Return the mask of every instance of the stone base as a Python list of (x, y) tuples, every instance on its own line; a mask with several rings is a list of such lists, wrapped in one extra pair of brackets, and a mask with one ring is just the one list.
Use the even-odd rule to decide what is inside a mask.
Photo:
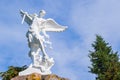
[(31, 64), (26, 70), (19, 72), (19, 76), (28, 75), (34, 73), (38, 73), (42, 75), (46, 75), (51, 74), (51, 71), (50, 70), (53, 65), (54, 65), (54, 61), (53, 58), (45, 57), (42, 58), (41, 56), (40, 60), (37, 61), (36, 64)]
[(14, 78), (10, 79), (13, 80), (68, 80), (70, 79), (60, 77), (54, 74), (45, 75), (37, 74), (39, 73), (34, 73), (29, 75), (23, 76), (18, 76)]
[(19, 76), (29, 75), (30, 74), (34, 73), (38, 73), (42, 75), (47, 75), (52, 73), (50, 72), (52, 71), (48, 70), (41, 72), (40, 68), (35, 68), (37, 67), (33, 68), (35, 67), (30, 67), (25, 70), (20, 72), (19, 71)]

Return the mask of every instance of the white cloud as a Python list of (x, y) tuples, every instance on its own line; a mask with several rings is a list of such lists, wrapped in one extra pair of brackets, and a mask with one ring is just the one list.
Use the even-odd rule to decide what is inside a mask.
[[(28, 58), (27, 52), (28, 54), (27, 40), (25, 36), (26, 31), (27, 29), (26, 30), (27, 26), (26, 28), (19, 26), (21, 25), (16, 25), (16, 24), (13, 26), (12, 26), (8, 24), (2, 24), (1, 22), (0, 27), (0, 36), (1, 34), (0, 39), (0, 56), (1, 54), (0, 59), (0, 66), (1, 64), (0, 69), (0, 71), (3, 71), (7, 69), (9, 67), (7, 66), (16, 65), (14, 66), (21, 65), (19, 66), (26, 64), (24, 63), (28, 64), (29, 63), (27, 59), (28, 59), (27, 56)], [(19, 58), (21, 59), (19, 62)]]
[(95, 34), (99, 34), (101, 35), (107, 40), (111, 43), (113, 44), (111, 45), (117, 46), (119, 42), (120, 38), (119, 39), (120, 35), (120, 31), (119, 33), (120, 26), (119, 28), (120, 24), (119, 20), (120, 18), (120, 10), (119, 12), (120, 5), (120, 1), (118, 0), (96, 0), (92, 1), (88, 3), (87, 2), (81, 5), (79, 5), (79, 2), (75, 3), (77, 5), (74, 5), (71, 11), (71, 14), (72, 18), (70, 22), (75, 26), (77, 27), (73, 28), (78, 33), (84, 38), (85, 43), (89, 43), (94, 40), (94, 38)]
[[(106, 41), (110, 43), (110, 45), (112, 45), (114, 50), (120, 50), (119, 46), (120, 36), (120, 31), (119, 33), (120, 25), (120, 21), (119, 23), (120, 15), (120, 10), (119, 12), (120, 6), (120, 1), (116, 0), (100, 0), (88, 1), (88, 0), (81, 3), (81, 1), (77, 2), (74, 2), (72, 8), (69, 21), (71, 22), (69, 23), (73, 26), (72, 29), (78, 33), (83, 40), (83, 41), (81, 44), (78, 40), (78, 43), (82, 46), (79, 46), (76, 50), (75, 54), (73, 54), (78, 56), (71, 59), (74, 60), (76, 59), (77, 63), (82, 63), (78, 65), (81, 67), (79, 68), (83, 69), (82, 66), (83, 66), (85, 70), (88, 70), (88, 68), (87, 68), (90, 64), (90, 62), (88, 58), (88, 50), (91, 50), (91, 44), (95, 39), (95, 34), (99, 34), (104, 37)], [(92, 80), (94, 77), (94, 75), (89, 76), (90, 75), (85, 75), (90, 77)], [(86, 71), (83, 73), (88, 74), (88, 72)], [(82, 80), (86, 80), (84, 77)], [(80, 74), (81, 76), (83, 75), (81, 74)], [(81, 58), (79, 57), (82, 56)], [(79, 52), (79, 56), (78, 54)]]
[[(89, 79), (93, 79), (92, 75), (91, 77), (90, 74), (88, 72), (88, 66), (90, 65), (89, 61), (88, 54), (86, 54), (87, 51), (83, 48), (86, 48), (82, 46), (84, 45), (80, 46), (82, 45), (79, 46), (79, 45), (77, 47), (76, 43), (79, 44), (80, 44), (80, 42), (78, 41), (75, 43), (73, 44), (72, 42), (73, 46), (72, 47), (68, 47), (67, 45), (68, 44), (63, 41), (59, 40), (54, 40), (53, 43), (53, 48), (54, 48), (52, 52), (48, 52), (50, 56), (51, 55), (55, 60), (55, 66), (52, 68), (54, 68), (53, 71), (57, 74), (64, 77), (70, 78), (71, 80), (75, 80), (80, 78), (80, 79), (84, 80)], [(57, 38), (60, 36), (55, 36), (55, 38)]]
[(16, 41), (20, 42), (21, 40), (21, 42), (25, 40), (25, 34), (24, 36), (25, 32), (25, 29), (21, 28), (21, 26), (17, 25), (13, 26), (15, 27), (12, 26), (12, 27), (8, 25), (6, 25), (0, 24), (0, 33), (2, 36), (0, 38), (0, 42), (1, 40), (0, 44), (5, 43), (3, 44), (8, 43), (10, 43), (10, 41)]

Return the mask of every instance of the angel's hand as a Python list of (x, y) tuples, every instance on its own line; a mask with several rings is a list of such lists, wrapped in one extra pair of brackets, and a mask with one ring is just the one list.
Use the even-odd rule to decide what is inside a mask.
[(28, 13), (26, 12), (24, 12), (24, 15), (28, 15)]

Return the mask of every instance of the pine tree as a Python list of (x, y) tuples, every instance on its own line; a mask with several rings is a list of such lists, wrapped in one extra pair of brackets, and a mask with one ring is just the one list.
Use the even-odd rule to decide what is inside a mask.
[(89, 57), (91, 62), (92, 62), (91, 66), (88, 68), (90, 68), (90, 72), (97, 75), (96, 80), (120, 80), (120, 65), (119, 58), (117, 52), (113, 52), (112, 48), (110, 47), (112, 46), (107, 45), (109, 44), (105, 42), (101, 36), (97, 35), (96, 36), (96, 40), (92, 45), (92, 47), (95, 49), (92, 51), (90, 51)]

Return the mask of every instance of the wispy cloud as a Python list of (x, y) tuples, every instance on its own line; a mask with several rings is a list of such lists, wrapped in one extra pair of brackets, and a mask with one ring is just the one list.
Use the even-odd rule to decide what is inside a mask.
[[(120, 1), (116, 0), (112, 1), (114, 0), (98, 0), (100, 1), (94, 0), (93, 2), (92, 0), (92, 4), (90, 1), (82, 4), (83, 5), (80, 5), (76, 3), (74, 4), (76, 4), (73, 9), (71, 13), (72, 18), (71, 20), (71, 24), (72, 24), (77, 27), (72, 29), (76, 30), (80, 35), (81, 35), (88, 41), (94, 40), (93, 36), (96, 34), (104, 35), (102, 36), (104, 37), (109, 41), (114, 44), (115, 43), (117, 44), (119, 41), (120, 34), (119, 30), (120, 26), (119, 28), (120, 24), (119, 22), (120, 16), (120, 10), (119, 12), (120, 4), (119, 6), (120, 2)], [(115, 35), (117, 36), (114, 36)], [(88, 38), (90, 39), (87, 39)]]
[[(120, 1), (116, 0), (96, 0), (92, 1), (86, 0), (87, 1), (82, 1), (74, 2), (72, 6), (72, 9), (70, 13), (70, 18), (72, 19), (69, 19), (70, 23), (73, 27), (71, 28), (74, 30), (79, 34), (80, 38), (82, 38), (82, 42), (77, 42), (82, 46), (79, 46), (78, 51), (81, 55), (80, 56), (84, 56), (86, 60), (84, 61), (86, 62), (82, 62), (83, 64), (81, 65), (85, 65), (84, 68), (85, 69), (89, 70), (88, 69), (87, 67), (90, 65), (90, 62), (87, 56), (88, 56), (88, 50), (92, 49), (91, 48), (91, 44), (95, 39), (95, 34), (99, 34), (103, 36), (108, 43), (109, 41), (110, 45), (112, 45), (114, 50), (120, 50), (119, 46), (120, 36), (120, 31), (119, 33), (120, 25), (119, 21), (120, 17), (120, 10), (119, 12), (120, 5)], [(85, 59), (82, 57), (79, 61), (78, 63)], [(86, 72), (85, 70), (85, 74), (87, 74), (87, 70)], [(90, 75), (93, 76), (94, 79), (94, 75)], [(84, 69), (83, 68), (79, 67), (82, 69)], [(81, 80), (85, 80), (85, 77), (84, 79)], [(77, 54), (76, 52), (75, 56)], [(77, 59), (79, 59), (78, 56)], [(89, 75), (85, 75), (87, 76)]]

